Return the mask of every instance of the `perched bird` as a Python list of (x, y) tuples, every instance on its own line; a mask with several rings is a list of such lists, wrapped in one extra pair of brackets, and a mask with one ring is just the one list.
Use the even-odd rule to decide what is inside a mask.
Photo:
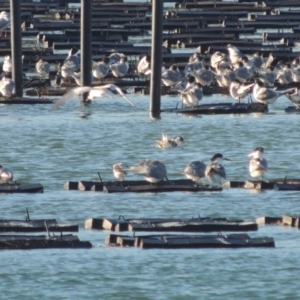
[(129, 167), (126, 163), (118, 162), (120, 163), (115, 163), (113, 166), (113, 172), (114, 176), (118, 179), (122, 179), (124, 182), (124, 178), (127, 173), (127, 172), (122, 169), (128, 169)]
[(181, 143), (186, 144), (188, 143), (180, 136), (176, 136), (172, 139), (169, 139), (168, 136), (163, 133), (162, 134), (162, 139), (160, 140), (156, 140), (156, 143), (157, 147), (162, 148), (179, 147)]
[(243, 83), (247, 81), (251, 78), (253, 74), (252, 70), (243, 64), (243, 62), (239, 62), (238, 64), (237, 62), (237, 68), (234, 69), (235, 76), (239, 81)]
[(292, 102), (293, 102), (296, 108), (300, 109), (300, 105), (299, 107), (300, 101), (300, 90), (299, 88), (295, 88), (295, 89), (294, 93), (290, 94), (286, 94), (287, 98)]
[(203, 96), (203, 89), (200, 83), (198, 81), (191, 86), (187, 87), (187, 88), (180, 92), (181, 98), (184, 104), (189, 105), (198, 105), (198, 102), (202, 100)]
[(283, 69), (279, 71), (278, 70), (277, 76), (276, 78), (279, 83), (283, 85), (287, 85), (293, 81), (293, 72), (291, 68), (291, 64), (289, 63), (287, 63)]
[(202, 181), (205, 176), (206, 164), (201, 161), (191, 161), (186, 167), (184, 171), (185, 176), (189, 179), (194, 180), (192, 181), (197, 182), (200, 180)]
[(195, 78), (196, 82), (200, 83), (203, 86), (209, 86), (213, 83), (214, 79), (214, 75), (209, 65), (205, 65), (205, 67), (200, 70), (194, 71), (193, 70), (192, 74)]
[(254, 83), (246, 85), (241, 85), (241, 84), (238, 80), (234, 80), (231, 84), (229, 90), (230, 94), (234, 99), (239, 101), (240, 104), (241, 99), (242, 99), (247, 96), (251, 89), (254, 85)]
[(68, 61), (66, 62), (62, 65), (60, 69), (61, 71), (61, 76), (64, 78), (72, 77), (72, 76), (76, 70), (79, 68), (77, 68), (75, 63), (71, 61)]
[(2, 36), (2, 33), (4, 29), (5, 31), (5, 38), (7, 35), (7, 30), (6, 30), (10, 23), (10, 13), (5, 11), (2, 11), (0, 14), (0, 36)]
[(55, 102), (51, 109), (51, 110), (55, 110), (56, 109), (61, 105), (70, 100), (73, 100), (77, 96), (81, 96), (86, 93), (88, 93), (87, 101), (88, 100), (92, 100), (95, 98), (112, 98), (117, 96), (114, 92), (120, 93), (119, 94), (124, 98), (133, 106), (135, 105), (130, 101), (130, 100), (123, 92), (120, 88), (113, 84), (107, 84), (107, 85), (95, 87), (90, 87), (86, 86), (73, 88)]
[(262, 68), (266, 70), (270, 67), (271, 67), (272, 64), (275, 59), (273, 55), (271, 54), (273, 53), (270, 53), (268, 58), (264, 64), (263, 64)]
[(229, 88), (232, 81), (236, 80), (236, 76), (234, 72), (235, 71), (228, 67), (221, 71), (221, 73), (218, 69), (216, 74), (215, 72), (214, 75), (218, 85), (221, 87), (225, 87)]
[(278, 91), (274, 89), (265, 87), (263, 83), (259, 80), (257, 80), (253, 88), (253, 93), (252, 93), (255, 100), (261, 103), (268, 104), (272, 104), (282, 95), (286, 95), (287, 93), (294, 92), (294, 88), (287, 89), (279, 91)]
[(172, 64), (167, 70), (163, 71), (161, 77), (162, 83), (166, 86), (173, 86), (178, 83), (181, 79), (181, 74), (176, 64)]
[(227, 47), (227, 49), (229, 53), (229, 57), (231, 64), (235, 65), (236, 64), (242, 61), (243, 57), (245, 57), (245, 55), (241, 53), (241, 51), (237, 48), (234, 46), (230, 44), (228, 44)]
[(2, 65), (3, 72), (7, 73), (11, 73), (12, 71), (12, 61), (10, 56), (8, 55), (4, 57), (3, 66)]
[(14, 88), (15, 88), (15, 82), (7, 76), (5, 74), (0, 82), (0, 93), (3, 97), (10, 98), (12, 96)]
[(7, 167), (0, 165), (0, 183), (6, 183), (6, 185), (9, 181), (13, 180), (13, 173), (11, 169)]
[(251, 159), (249, 163), (249, 168), (250, 176), (255, 178), (258, 177), (263, 177), (268, 168), (267, 160), (263, 158), (264, 148), (262, 147), (257, 147), (247, 156), (252, 158)]
[(258, 71), (258, 75), (260, 79), (260, 81), (262, 81), (266, 87), (274, 87), (274, 84), (276, 80), (277, 75), (275, 71), (274, 72), (274, 67), (271, 66), (266, 69), (268, 70), (262, 71)]
[(264, 61), (263, 54), (259, 52), (255, 52), (252, 57), (251, 57), (249, 61), (249, 65), (253, 66), (255, 70), (256, 70), (260, 69), (263, 65)]
[(198, 53), (194, 53), (190, 58), (188, 64), (185, 66), (184, 73), (186, 76), (191, 75), (196, 71), (196, 72), (204, 67), (204, 62), (202, 58)]
[(68, 62), (72, 62), (74, 65), (74, 69), (75, 67), (74, 71), (77, 71), (78, 70), (80, 66), (79, 65), (80, 63), (79, 58), (77, 52), (78, 54), (78, 49), (76, 47), (72, 47), (69, 51), (67, 58), (64, 60), (64, 64)]
[(142, 75), (146, 75), (147, 76), (151, 74), (151, 56), (148, 54), (146, 54), (140, 59), (137, 66), (137, 70), (138, 74)]
[(133, 172), (138, 175), (143, 177), (146, 181), (153, 183), (157, 183), (161, 181), (166, 178), (168, 181), (167, 176), (167, 172), (165, 164), (160, 161), (156, 160), (143, 160), (136, 166), (132, 166), (127, 169), (124, 170)]
[(221, 153), (216, 153), (211, 159), (211, 164), (207, 165), (206, 169), (205, 170), (205, 175), (208, 180), (213, 184), (221, 185), (222, 181), (222, 179), (226, 179), (226, 172), (224, 167), (222, 164), (224, 159), (225, 160), (230, 160), (230, 159), (225, 157), (225, 159)]
[(110, 68), (109, 63), (109, 59), (108, 57), (104, 57), (101, 62), (93, 62), (92, 65), (92, 74), (95, 78), (100, 79), (101, 79), (107, 76), (109, 72)]
[(128, 72), (129, 68), (129, 65), (127, 61), (127, 57), (125, 56), (126, 57), (121, 57), (121, 59), (117, 62), (115, 63), (110, 65), (110, 69), (113, 75), (113, 76), (117, 77), (121, 77), (125, 76)]
[(42, 78), (47, 78), (49, 77), (50, 69), (50, 64), (46, 61), (42, 59), (39, 59), (36, 64), (35, 67), (37, 72), (40, 76)]
[(216, 51), (211, 55), (210, 62), (211, 67), (216, 70), (216, 69), (224, 63), (228, 66), (229, 59), (227, 55), (226, 54), (219, 51)]
[(109, 58), (109, 62), (110, 66), (112, 64), (114, 64), (120, 61), (121, 58), (125, 58), (126, 56), (126, 55), (122, 53), (114, 52), (115, 53), (111, 53), (108, 57)]

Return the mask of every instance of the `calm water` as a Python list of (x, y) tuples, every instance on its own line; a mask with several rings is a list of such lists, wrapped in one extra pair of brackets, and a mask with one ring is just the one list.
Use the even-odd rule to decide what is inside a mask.
[[(283, 96), (271, 107), (268, 115), (219, 115), (193, 117), (163, 113), (159, 121), (151, 120), (148, 111), (149, 96), (131, 94), (127, 95), (137, 104), (135, 108), (130, 107), (124, 99), (103, 100), (84, 107), (77, 101), (70, 102), (53, 112), (49, 112), (50, 105), (36, 105), (30, 106), (0, 105), (1, 146), (2, 152), (1, 162), (14, 170), (16, 180), (23, 183), (41, 182), (44, 186), (44, 194), (1, 195), (1, 218), (25, 218), (25, 209), (29, 209), (32, 218), (55, 218), (60, 222), (80, 224), (79, 236), (81, 240), (90, 240), (94, 247), (89, 250), (56, 250), (0, 251), (1, 294), (7, 299), (197, 299), (269, 299), (296, 299), (300, 294), (297, 283), (300, 272), (298, 262), (300, 239), (298, 229), (273, 226), (261, 227), (258, 232), (248, 233), (252, 236), (273, 236), (277, 245), (275, 249), (199, 250), (144, 250), (132, 248), (110, 248), (105, 246), (104, 239), (108, 232), (84, 230), (84, 221), (91, 217), (117, 217), (121, 214), (128, 218), (153, 217), (192, 217), (198, 215), (216, 217), (237, 217), (250, 220), (262, 215), (275, 216), (299, 213), (299, 193), (270, 191), (254, 192), (239, 189), (225, 190), (219, 193), (186, 193), (180, 192), (156, 194), (107, 194), (96, 192), (66, 191), (62, 186), (68, 180), (98, 180), (98, 171), (104, 180), (113, 180), (111, 168), (114, 162), (123, 161), (133, 164), (144, 158), (163, 160), (167, 167), (169, 179), (182, 178), (181, 171), (190, 160), (201, 159), (207, 163), (214, 152), (221, 152), (234, 161), (225, 163), (229, 180), (244, 180), (248, 178), (247, 166), (248, 160), (247, 154), (256, 146), (265, 146), (265, 156), (269, 162), (268, 178), (288, 176), (299, 177), (298, 127), (299, 115), (285, 115), (284, 108), (291, 104)], [(189, 143), (181, 148), (163, 150), (154, 147), (154, 140), (160, 138), (162, 131), (170, 136), (181, 134)], [(178, 97), (162, 96), (162, 108), (175, 107)], [(203, 103), (232, 100), (227, 96), (218, 95), (203, 98)], [(129, 179), (138, 179), (133, 175)]]

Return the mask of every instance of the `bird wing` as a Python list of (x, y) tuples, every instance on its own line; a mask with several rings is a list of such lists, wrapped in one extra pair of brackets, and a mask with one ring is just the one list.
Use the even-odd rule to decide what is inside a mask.
[(115, 90), (133, 106), (135, 106), (133, 102), (126, 96), (120, 88), (115, 85), (111, 85)]
[(79, 87), (72, 89), (62, 96), (62, 97), (55, 101), (55, 102), (51, 108), (50, 111), (56, 110), (58, 107), (70, 100), (73, 100), (79, 96), (85, 93), (90, 92), (92, 88), (87, 86), (83, 86), (85, 87)]

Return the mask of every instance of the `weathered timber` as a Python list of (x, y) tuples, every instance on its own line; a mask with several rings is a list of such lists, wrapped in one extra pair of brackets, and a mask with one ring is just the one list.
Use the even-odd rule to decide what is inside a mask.
[[(78, 232), (78, 225), (63, 224), (59, 224), (56, 220), (57, 219), (52, 219), (20, 220), (10, 220), (0, 219), (0, 232), (42, 232), (46, 231), (55, 232)], [(46, 229), (45, 222), (47, 223), (47, 227)]]
[(85, 221), (85, 228), (90, 229), (117, 231), (146, 231), (183, 232), (196, 232), (229, 231), (254, 231), (258, 230), (257, 222), (245, 222), (242, 220), (232, 221), (225, 218), (194, 218), (190, 219), (154, 218), (130, 219), (126, 220), (122, 215), (117, 219), (102, 218), (104, 219), (90, 218)]
[(167, 11), (165, 15), (169, 15), (179, 17), (188, 17), (186, 16), (201, 17), (199, 16), (207, 17), (211, 16), (218, 17), (222, 17), (226, 16), (231, 17), (231, 16), (239, 18), (247, 18), (248, 14), (247, 10), (240, 11), (242, 10), (237, 11), (233, 11), (215, 10), (208, 11), (206, 10), (179, 10), (177, 11)]
[(204, 104), (192, 107), (185, 107), (181, 108), (177, 107), (168, 109), (163, 109), (162, 112), (178, 113), (189, 114), (234, 114), (257, 113), (268, 113), (268, 106), (264, 104), (260, 103), (227, 103), (223, 102), (225, 103), (220, 103)]
[(282, 223), (282, 217), (273, 217), (264, 216), (256, 218), (256, 223), (259, 225), (281, 225)]
[(282, 224), (285, 226), (298, 227), (299, 229), (300, 225), (300, 217), (299, 215), (297, 216), (284, 215), (282, 218)]
[(253, 34), (256, 32), (256, 28), (252, 27), (245, 27), (237, 28), (231, 27), (213, 26), (215, 27), (201, 28), (178, 28), (173, 31), (177, 34), (193, 34), (197, 33), (198, 34), (204, 33), (209, 34), (223, 34), (221, 35), (228, 34), (234, 34), (235, 38), (238, 38), (240, 34)]
[(91, 248), (92, 244), (88, 241), (80, 241), (77, 236), (69, 235), (62, 235), (56, 236), (43, 236), (31, 235), (33, 236), (25, 235), (0, 235), (0, 250), (18, 250), (37, 249), (60, 248)]
[(125, 193), (130, 192), (143, 193), (148, 193), (169, 192), (183, 191), (196, 192), (209, 192), (222, 191), (221, 187), (202, 186), (194, 185), (178, 185), (171, 184), (167, 182), (158, 182), (160, 183), (154, 185), (150, 185), (128, 186), (104, 186), (103, 188), (103, 192), (110, 193)]
[(165, 234), (161, 235), (153, 235), (145, 236), (147, 235), (137, 236), (111, 235), (104, 240), (107, 246), (133, 246), (145, 249), (157, 248), (166, 249), (197, 248), (231, 248), (254, 247), (275, 247), (275, 242), (273, 238), (269, 237), (265, 237), (251, 238), (248, 234), (210, 235), (196, 235)]
[(30, 184), (21, 184), (16, 182), (14, 183), (8, 183), (0, 184), (0, 193), (42, 193), (44, 192), (44, 188), (43, 187), (40, 183)]
[(300, 24), (300, 20), (295, 20), (294, 22), (286, 21), (288, 20), (276, 21), (258, 21), (256, 20), (255, 22), (251, 21), (242, 21), (234, 22), (226, 21), (224, 25), (228, 28), (241, 28), (246, 27), (244, 28), (253, 27), (256, 29), (262, 29), (267, 30), (265, 29), (280, 28), (291, 28)]

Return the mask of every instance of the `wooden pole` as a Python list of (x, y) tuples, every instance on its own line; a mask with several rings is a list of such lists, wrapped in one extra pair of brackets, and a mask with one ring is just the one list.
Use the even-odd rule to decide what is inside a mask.
[(151, 61), (151, 67), (150, 90), (150, 113), (151, 117), (156, 118), (160, 118), (161, 102), (161, 84), (162, 62), (162, 47), (163, 23), (163, 0), (152, 0), (152, 38)]
[(21, 24), (21, 0), (10, 0), (11, 26), (11, 48), (12, 70), (12, 79), (15, 83), (15, 96), (22, 98), (23, 94), (22, 83), (23, 76), (22, 55), (22, 47)]
[[(81, 86), (91, 86), (92, 80), (92, 60), (91, 41), (92, 43), (91, 34), (91, 0), (81, 0)], [(85, 103), (86, 97), (87, 99), (87, 94), (85, 94), (82, 99)]]

